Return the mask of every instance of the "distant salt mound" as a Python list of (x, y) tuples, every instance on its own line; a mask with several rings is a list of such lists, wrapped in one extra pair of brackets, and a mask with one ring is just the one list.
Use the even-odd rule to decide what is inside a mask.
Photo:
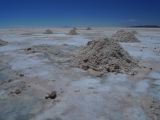
[(95, 40), (88, 42), (87, 46), (83, 48), (75, 58), (75, 62), (77, 66), (85, 70), (91, 70), (89, 69), (96, 71), (105, 73), (108, 72), (131, 72), (132, 69), (138, 66), (137, 63), (137, 61), (132, 58), (119, 44), (119, 43), (107, 38), (106, 39), (100, 40)]
[(4, 41), (1, 39), (0, 40), (0, 46), (4, 46), (8, 44), (8, 42)]
[(67, 34), (72, 35), (77, 35), (78, 33), (77, 34), (76, 29), (73, 29)]
[(78, 30), (78, 28), (76, 27), (73, 28), (74, 30)]
[(53, 31), (49, 29), (48, 29), (43, 33), (46, 34), (53, 34)]
[(87, 30), (92, 30), (91, 27), (87, 27), (86, 31)]
[(116, 32), (112, 37), (112, 39), (116, 40), (118, 42), (138, 42), (140, 41), (136, 38), (135, 34), (137, 34), (137, 32), (136, 31), (128, 32), (130, 31), (120, 30)]

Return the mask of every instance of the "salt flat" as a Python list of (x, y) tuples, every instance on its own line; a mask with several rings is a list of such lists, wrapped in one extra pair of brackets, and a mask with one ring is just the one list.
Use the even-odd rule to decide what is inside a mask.
[[(43, 34), (46, 28), (38, 28), (32, 29), (26, 28), (13, 29), (0, 29), (0, 38), (8, 42), (8, 44), (0, 47), (0, 120), (160, 120), (160, 62), (160, 29), (111, 28), (94, 28), (91, 30), (86, 30), (82, 28), (78, 30), (77, 29), (78, 35), (68, 35), (70, 28), (52, 28), (54, 34)], [(83, 70), (72, 65), (72, 56), (78, 53), (79, 49), (87, 44), (90, 40), (108, 37), (111, 37), (118, 29), (135, 30), (138, 32), (137, 37), (140, 42), (136, 43), (120, 43), (123, 48), (132, 56), (139, 61), (139, 63), (142, 67), (137, 70), (137, 74), (133, 75), (122, 73), (109, 73), (101, 77), (97, 77), (91, 74), (87, 71)], [(44, 99), (52, 91), (56, 91), (57, 95), (56, 99)], [(33, 34), (23, 35), (23, 33), (31, 33)], [(14, 92), (18, 90), (19, 92)]]

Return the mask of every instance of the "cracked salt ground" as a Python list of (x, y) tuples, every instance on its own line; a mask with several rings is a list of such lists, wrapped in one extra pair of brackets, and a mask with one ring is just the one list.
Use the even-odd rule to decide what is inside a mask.
[[(84, 77), (79, 80), (73, 81), (67, 91), (68, 91), (65, 95), (63, 99), (64, 100), (59, 103), (58, 103), (53, 107), (36, 117), (36, 120), (42, 120), (52, 118), (57, 118), (61, 119), (70, 120), (70, 118), (76, 118), (76, 120), (84, 120), (84, 119), (88, 120), (92, 119), (93, 120), (104, 120), (108, 119), (117, 120), (146, 120), (146, 116), (145, 113), (141, 107), (135, 105), (136, 99), (135, 101), (129, 100), (133, 97), (132, 95), (133, 91), (138, 92), (146, 92), (147, 86), (148, 88), (147, 83), (138, 83), (133, 88), (133, 83), (129, 80), (125, 76), (120, 74), (115, 77), (117, 75), (111, 74), (109, 77), (109, 79), (105, 78), (105, 83), (101, 81), (101, 79), (97, 79), (87, 76), (89, 77)], [(139, 95), (136, 97), (140, 97)]]

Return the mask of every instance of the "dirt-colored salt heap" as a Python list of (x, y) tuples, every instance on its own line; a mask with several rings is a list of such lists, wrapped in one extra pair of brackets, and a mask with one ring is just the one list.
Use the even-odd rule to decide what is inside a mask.
[(79, 55), (76, 56), (76, 62), (79, 67), (85, 70), (89, 70), (89, 69), (100, 72), (131, 72), (132, 69), (138, 66), (137, 63), (137, 61), (132, 58), (119, 44), (113, 40), (107, 38), (103, 40), (95, 40), (88, 42), (87, 46), (82, 49), (79, 54)]
[(53, 34), (53, 31), (49, 29), (48, 29), (43, 33), (46, 34)]
[(123, 30), (120, 30), (116, 32), (112, 37), (112, 39), (116, 40), (118, 42), (138, 42), (140, 41), (136, 38), (135, 33), (136, 35), (136, 31), (131, 32)]
[(1, 39), (0, 40), (0, 46), (4, 46), (8, 44), (8, 42), (4, 41)]
[(72, 35), (77, 35), (76, 29), (74, 28), (67, 34)]

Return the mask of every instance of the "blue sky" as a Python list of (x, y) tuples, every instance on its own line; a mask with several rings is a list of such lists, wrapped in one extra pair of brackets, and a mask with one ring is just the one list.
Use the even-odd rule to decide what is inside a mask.
[(5, 26), (122, 26), (139, 25), (152, 24), (156, 25), (160, 25), (160, 0), (0, 0), (0, 26), (4, 27)]

